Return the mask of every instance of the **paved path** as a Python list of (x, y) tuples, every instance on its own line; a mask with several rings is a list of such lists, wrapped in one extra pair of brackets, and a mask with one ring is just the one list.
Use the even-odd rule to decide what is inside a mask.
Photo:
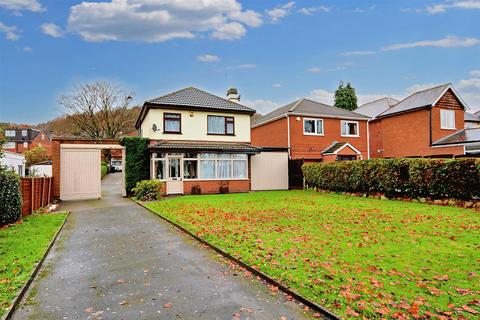
[(67, 203), (61, 207), (72, 209), (72, 213), (40, 272), (14, 315), (13, 319), (231, 319), (238, 316), (244, 319), (304, 319), (312, 316), (303, 312), (297, 303), (286, 300), (282, 293), (273, 294), (263, 283), (234, 270), (214, 252), (199, 244), (143, 208), (123, 198), (113, 191), (119, 186), (119, 175), (109, 175), (103, 183), (106, 199)]

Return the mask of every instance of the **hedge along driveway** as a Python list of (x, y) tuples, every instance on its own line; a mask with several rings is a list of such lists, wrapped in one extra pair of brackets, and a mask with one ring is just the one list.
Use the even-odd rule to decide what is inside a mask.
[(450, 207), (442, 207), (396, 201), (380, 200), (302, 191), (264, 192), (241, 194), (179, 197), (146, 204), (149, 208), (195, 233), (206, 240), (290, 287), (295, 291), (345, 317), (365, 316), (369, 318), (401, 316), (449, 315), (470, 317), (480, 309), (474, 302), (480, 289), (479, 245), (480, 241), (480, 216), (474, 211)]

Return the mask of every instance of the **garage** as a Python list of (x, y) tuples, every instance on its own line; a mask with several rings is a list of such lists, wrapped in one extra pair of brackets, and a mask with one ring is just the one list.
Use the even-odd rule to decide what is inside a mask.
[(264, 148), (261, 153), (251, 156), (251, 190), (254, 191), (277, 190), (288, 190), (288, 153), (286, 150), (278, 148), (266, 149)]
[[(101, 180), (101, 166), (102, 150), (106, 149), (115, 150), (124, 150), (124, 147), (120, 145), (118, 141), (107, 140), (105, 144), (101, 141), (80, 139), (71, 140), (54, 139), (53, 144), (52, 161), (52, 165), (54, 181), (54, 196), (63, 201), (75, 200), (98, 199), (102, 197)], [(123, 194), (125, 197), (125, 188), (123, 187)], [(124, 158), (124, 152), (122, 152), (122, 158)]]

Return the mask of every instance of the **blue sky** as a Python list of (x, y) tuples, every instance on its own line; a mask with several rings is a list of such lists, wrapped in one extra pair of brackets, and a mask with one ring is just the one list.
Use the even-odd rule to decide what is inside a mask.
[(316, 1), (198, 0), (106, 0), (102, 1), (44, 0), (0, 0), (0, 122), (39, 123), (64, 113), (57, 101), (60, 94), (67, 94), (77, 85), (97, 80), (108, 80), (134, 93), (134, 104), (191, 85), (222, 96), (228, 87), (237, 86), (242, 96), (242, 102), (263, 113), (300, 97), (307, 97), (331, 104), (332, 94), (340, 80), (352, 82), (361, 103), (386, 95), (401, 98), (416, 90), (451, 81), (473, 110), (480, 110), (480, 0), (384, 1)]

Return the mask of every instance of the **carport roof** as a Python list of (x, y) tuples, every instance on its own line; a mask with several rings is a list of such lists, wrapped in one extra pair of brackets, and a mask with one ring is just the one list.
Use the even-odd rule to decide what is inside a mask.
[(261, 152), (261, 148), (254, 147), (248, 144), (239, 143), (213, 142), (205, 142), (183, 141), (162, 141), (150, 146), (149, 149), (154, 150), (182, 151), (199, 151), (214, 152), (237, 153), (245, 153), (252, 154)]
[(480, 128), (468, 128), (456, 132), (450, 135), (436, 141), (431, 145), (435, 146), (458, 145), (476, 144), (480, 143)]

